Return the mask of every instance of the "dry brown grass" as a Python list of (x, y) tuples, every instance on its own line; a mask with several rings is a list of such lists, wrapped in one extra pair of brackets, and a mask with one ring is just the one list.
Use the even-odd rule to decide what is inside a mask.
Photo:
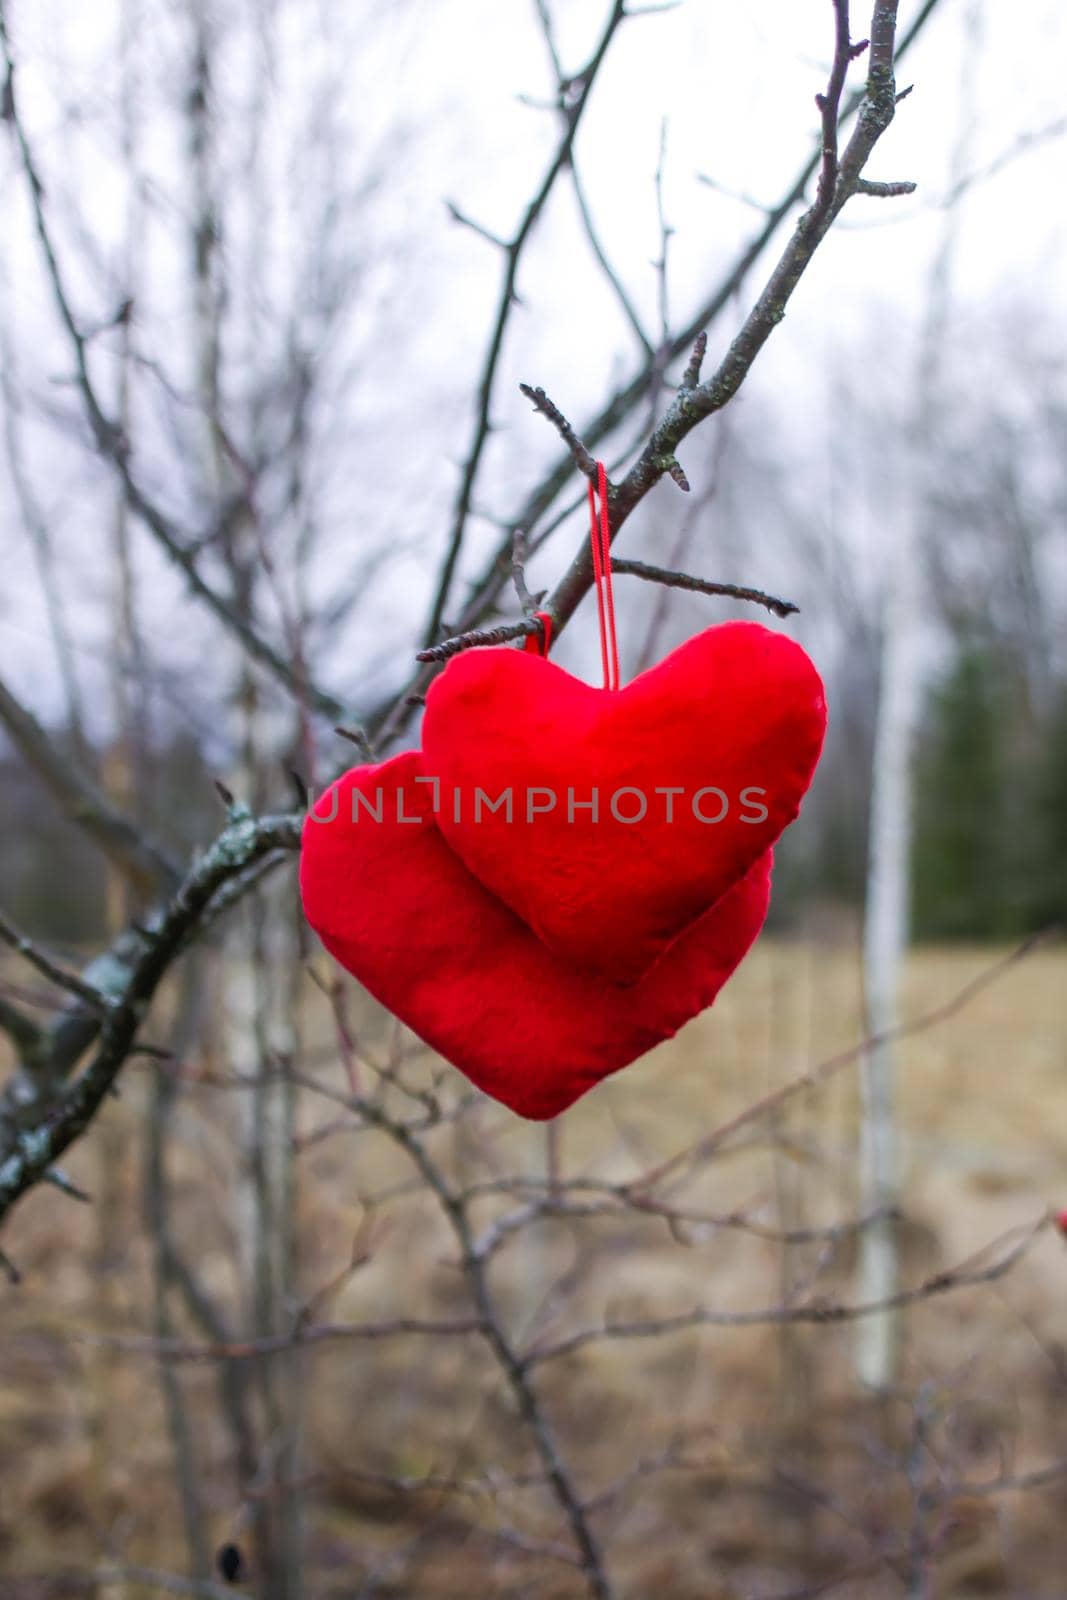
[[(924, 1488), (1024, 1472), (1067, 1454), (1067, 1244), (1049, 1232), (1008, 1279), (920, 1306), (906, 1317), (900, 1399), (880, 1408), (856, 1394), (849, 1372), (849, 1328), (723, 1329), (592, 1346), (542, 1371), (543, 1392), (584, 1493), (592, 1496), (684, 1435), (685, 1469), (645, 1473), (596, 1519), (623, 1597), (771, 1596), (867, 1564), (838, 1596), (1067, 1596), (1067, 1478), (1027, 1493), (959, 1495), (936, 1509), (916, 1505), (916, 1470)], [(17, 1575), (104, 1562), (110, 1549), (141, 1565), (182, 1571), (186, 1559), (155, 1362), (92, 1342), (92, 1334), (150, 1332), (150, 1251), (140, 1221), (138, 1160), (144, 1085), (130, 1076), (125, 1094), (77, 1152), (70, 1173), (98, 1197), (91, 1210), (41, 1190), (20, 1206), (5, 1240), (26, 1281), (4, 1295), (0, 1380), (0, 1564), (13, 1598), (34, 1593)], [(568, 1564), (515, 1551), (499, 1531), (567, 1544), (556, 1513), (540, 1489), (501, 1483), (535, 1465), (494, 1366), (473, 1339), (327, 1345), (294, 1359), (307, 1384), (309, 1596), (356, 1596), (368, 1571), (379, 1573), (374, 1595), (434, 1599), (510, 1595), (556, 1600), (584, 1593)], [(900, 1045), (900, 1100), (905, 1162), (901, 1240), (906, 1278), (916, 1282), (1067, 1198), (1067, 960), (1053, 947), (1036, 951), (952, 1018)], [(563, 1170), (619, 1179), (664, 1158), (794, 1074), (858, 1038), (858, 960), (851, 945), (763, 942), (705, 1018), (569, 1112), (562, 1125)], [(702, 1228), (678, 1239), (657, 1218), (542, 1222), (501, 1258), (494, 1280), (512, 1328), (550, 1332), (702, 1303), (725, 1308), (772, 1304), (815, 1271), (827, 1293), (848, 1295), (852, 1248), (782, 1247), (729, 1230)], [(728, 1212), (743, 1206), (794, 1225), (854, 1216), (855, 1073), (851, 1068), (730, 1144), (687, 1191), (687, 1203)], [(432, 1202), (417, 1192), (381, 1207), (370, 1260), (329, 1303), (329, 1320), (464, 1314), (465, 1301), (451, 1240)], [(237, 1317), (240, 1245), (229, 1204), (235, 1091), (203, 1088), (186, 1094), (172, 1156), (178, 1228), (206, 1283)], [(362, 1216), (360, 1199), (410, 1174), (385, 1137), (365, 1130), (314, 1143), (301, 1158), (301, 1274), (307, 1292), (338, 1274)], [(432, 1138), (454, 1173), (544, 1171), (544, 1133), (489, 1105)], [(237, 1499), (211, 1367), (183, 1367), (212, 1543), (232, 1536)], [(989, 949), (923, 950), (909, 964), (906, 1011), (933, 1009), (996, 958)], [(906, 1546), (918, 1526), (932, 1549), (928, 1589), (908, 1588)], [(463, 1477), (461, 1495), (429, 1487), (401, 1495), (375, 1478)], [(306, 1096), (305, 1131), (332, 1119), (337, 1110)], [(925, 1416), (926, 1446), (915, 1448), (916, 1405)], [(154, 1592), (131, 1581), (122, 1600)], [(367, 1009), (370, 1038), (385, 1026)]]

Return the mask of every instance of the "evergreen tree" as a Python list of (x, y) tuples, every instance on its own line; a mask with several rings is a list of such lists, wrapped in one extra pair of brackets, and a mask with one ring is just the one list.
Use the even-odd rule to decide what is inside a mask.
[(1024, 833), (1028, 844), (1028, 924), (1035, 929), (1057, 923), (1067, 929), (1067, 683), (1061, 688), (1052, 712), (1044, 727), (1034, 762), (1030, 796), (1031, 824)]
[(987, 647), (969, 643), (961, 646), (945, 677), (931, 696), (919, 745), (913, 863), (913, 931), (918, 938), (983, 938), (1010, 934), (1020, 922), (1019, 896), (1011, 894), (1011, 793), (1007, 721), (1010, 697), (1000, 656)]

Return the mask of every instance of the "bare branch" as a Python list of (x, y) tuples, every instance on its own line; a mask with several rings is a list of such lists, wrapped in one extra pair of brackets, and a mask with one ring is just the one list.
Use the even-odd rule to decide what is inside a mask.
[(105, 854), (115, 867), (142, 890), (157, 883), (173, 884), (181, 877), (178, 865), (158, 844), (148, 838), (130, 819), (117, 810), (97, 787), (56, 751), (49, 735), (0, 679), (0, 723), (56, 801), (66, 817), (78, 826)]
[(9, 1038), (22, 1058), (31, 1066), (44, 1047), (45, 1037), (41, 1029), (23, 1012), (0, 995), (0, 1028)]
[(76, 1082), (58, 1096), (47, 1117), (36, 1125), (5, 1127), (5, 1150), (0, 1165), (0, 1220), (23, 1193), (43, 1179), (49, 1168), (84, 1131), (102, 1105), (130, 1053), (149, 1004), (167, 971), (186, 943), (210, 915), (215, 897), (266, 855), (298, 848), (302, 818), (296, 814), (254, 819), (248, 815), (230, 824), (191, 871), (153, 929), (140, 933), (139, 952), (101, 1027), (95, 1054)]
[[(677, 446), (699, 422), (724, 406), (736, 394), (774, 328), (780, 323), (796, 286), (840, 210), (852, 193), (872, 150), (896, 112), (893, 61), (897, 0), (878, 0), (872, 21), (869, 71), (863, 111), (840, 161), (832, 205), (823, 209), (817, 201), (801, 218), (761, 293), (715, 374), (694, 390), (681, 390), (630, 472), (610, 493), (611, 532), (613, 539), (628, 516), (664, 473), (671, 472)], [(565, 625), (592, 583), (592, 554), (583, 543), (566, 574), (547, 600), (558, 632)]]
[(854, 1064), (883, 1042), (891, 1042), (919, 1034), (955, 1016), (978, 994), (1060, 932), (1059, 927), (1050, 927), (1027, 938), (1010, 952), (979, 973), (948, 1000), (882, 1034), (866, 1036), (854, 1045), (831, 1056), (761, 1098), (688, 1148), (642, 1177), (640, 1187), (657, 1184), (692, 1161), (702, 1161), (743, 1127), (766, 1116), (800, 1093), (816, 1088), (845, 1068)]
[(564, 131), (541, 182), (506, 250), (504, 272), (478, 390), (478, 403), (472, 434), (453, 511), (452, 526), (424, 638), (426, 646), (434, 645), (439, 635), (467, 525), (474, 485), (490, 430), (490, 405), (507, 325), (515, 300), (518, 268), (527, 243), (543, 211), (558, 178), (570, 162), (574, 141), (598, 73), (615, 33), (624, 17), (623, 0), (613, 0), (605, 26), (588, 64), (568, 82), (578, 87), (577, 97), (568, 105)]
[(513, 535), (512, 546), (512, 577), (517, 596), (524, 615), (528, 617), (533, 614), (543, 597), (543, 593), (532, 594), (527, 585), (525, 575), (525, 568), (528, 551), (528, 543), (524, 530), (516, 528)]
[(520, 391), (533, 403), (535, 410), (546, 416), (556, 429), (570, 451), (579, 470), (591, 479), (595, 479), (597, 469), (595, 459), (575, 433), (567, 419), (542, 388), (520, 383)]
[(708, 339), (706, 330), (702, 330), (695, 339), (692, 352), (681, 382), (680, 388), (684, 391), (695, 389), (699, 383), (703, 361), (706, 355)]
[(75, 995), (91, 1008), (106, 1014), (112, 1003), (105, 994), (83, 981), (80, 976), (50, 955), (0, 913), (0, 939), (19, 954), (52, 983)]
[(961, 1289), (991, 1283), (1005, 1277), (1029, 1250), (1040, 1234), (1050, 1225), (1051, 1217), (1047, 1212), (1024, 1230), (1015, 1230), (1020, 1235), (991, 1265), (973, 1265), (971, 1258), (957, 1267), (936, 1273), (910, 1289), (904, 1289), (884, 1299), (861, 1303), (822, 1301), (796, 1305), (783, 1304), (747, 1311), (722, 1311), (702, 1306), (670, 1316), (622, 1322), (605, 1322), (602, 1326), (578, 1331), (549, 1345), (529, 1350), (522, 1360), (527, 1370), (570, 1355), (588, 1345), (608, 1340), (643, 1339), (699, 1327), (738, 1327), (795, 1324), (831, 1325), (848, 1322), (909, 1306)]
[(469, 229), (488, 242), (498, 248), (504, 250), (508, 250), (508, 242), (468, 216), (451, 200), (446, 200), (445, 204), (449, 214), (456, 223)]
[(761, 605), (782, 619), (800, 611), (794, 603), (776, 598), (756, 589), (709, 581), (632, 560), (612, 558), (612, 571), (614, 575), (631, 575), (677, 589), (711, 595), (718, 595)]
[(916, 191), (917, 185), (913, 181), (884, 182), (861, 179), (857, 180), (854, 191), (858, 195), (877, 198), (895, 198), (910, 195)]
[(841, 99), (852, 54), (850, 35), (849, 0), (833, 0), (835, 16), (835, 46), (830, 76), (825, 94), (816, 95), (816, 103), (822, 116), (822, 158), (814, 210), (816, 215), (828, 214), (835, 198), (838, 174), (838, 156), (837, 129)]
[[(157, 504), (140, 488), (132, 473), (130, 443), (117, 423), (109, 418), (99, 398), (88, 364), (88, 343), (73, 312), (46, 215), (43, 184), (23, 125), (17, 112), (14, 85), (15, 70), (7, 28), (5, 0), (0, 0), (0, 39), (6, 66), (8, 98), (8, 121), (13, 130), (21, 165), (30, 190), (35, 228), (54, 303), (73, 352), (77, 385), (97, 450), (117, 474), (128, 506), (141, 520), (185, 576), (191, 590), (237, 638), (248, 655), (268, 671), (299, 701), (306, 701), (322, 714), (336, 718), (346, 710), (335, 697), (319, 689), (282, 657), (201, 574), (196, 563), (196, 549), (213, 541), (214, 533), (197, 541), (183, 534)], [(227, 524), (233, 512), (228, 505), (219, 514), (219, 527)]]
[[(793, 208), (800, 202), (821, 161), (821, 144), (805, 162), (779, 201), (767, 209), (764, 221), (684, 328), (674, 336), (670, 349), (671, 360), (690, 350), (696, 337), (726, 311)], [(510, 529), (520, 525), (530, 536), (571, 482), (573, 459), (569, 448), (528, 495), (517, 513), (508, 520), (509, 533), (471, 585), (470, 598), (457, 619), (459, 629), (477, 628), (492, 614), (510, 577)], [(647, 361), (628, 383), (618, 390), (581, 433), (590, 454), (618, 429), (647, 396), (650, 366)], [(393, 739), (409, 722), (412, 709), (404, 704), (408, 696), (422, 692), (434, 673), (432, 664), (415, 673), (399, 692), (380, 705), (368, 718), (372, 730)], [(591, 565), (587, 570), (579, 552), (559, 591), (545, 603), (556, 614), (553, 604), (565, 599), (567, 619), (592, 582)], [(896, 59), (900, 60), (920, 36), (941, 0), (925, 0), (899, 43)], [(859, 90), (849, 97), (840, 115), (839, 126), (864, 108), (863, 136), (865, 144), (878, 136), (869, 125), (867, 90)], [(882, 94), (877, 115), (880, 124), (886, 110)], [(562, 514), (553, 519), (553, 527), (566, 520)]]
[(653, 347), (645, 332), (633, 303), (621, 279), (609, 260), (597, 234), (584, 190), (576, 166), (572, 160), (571, 173), (572, 187), (585, 233), (593, 254), (616, 298), (627, 322), (648, 358), (653, 356)]
[(519, 622), (482, 630), (473, 630), (450, 638), (433, 647), (417, 652), (416, 660), (426, 663), (443, 663), (460, 653), (472, 648), (489, 645), (498, 645), (542, 633), (542, 625), (536, 617), (531, 616)]

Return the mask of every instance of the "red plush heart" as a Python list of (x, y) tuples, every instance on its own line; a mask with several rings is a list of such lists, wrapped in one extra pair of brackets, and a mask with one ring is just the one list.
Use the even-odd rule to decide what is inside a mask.
[(454, 659), (429, 691), (423, 727), (424, 771), (440, 779), (437, 821), (447, 842), (481, 883), (507, 904), (558, 957), (621, 984), (637, 981), (675, 938), (745, 874), (796, 816), (821, 751), (827, 717), (822, 682), (806, 653), (788, 637), (751, 622), (729, 622), (704, 631), (617, 693), (593, 688), (543, 658), (506, 648), (473, 650)]
[(674, 1034), (683, 1023), (710, 1005), (757, 935), (767, 913), (772, 855), (768, 851), (720, 901), (681, 936), (646, 977), (626, 991), (571, 967), (544, 947), (525, 924), (480, 884), (449, 849), (433, 820), (431, 786), (417, 781), (424, 775), (419, 753), (410, 751), (377, 766), (352, 769), (325, 792), (305, 824), (299, 877), (306, 915), (329, 951), (385, 1006), (486, 1092), (529, 1119), (551, 1119), (601, 1080)]

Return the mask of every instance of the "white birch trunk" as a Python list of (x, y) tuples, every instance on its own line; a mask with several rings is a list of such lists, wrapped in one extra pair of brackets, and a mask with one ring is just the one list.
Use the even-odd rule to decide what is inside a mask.
[[(922, 693), (919, 653), (922, 543), (935, 464), (940, 371), (950, 307), (950, 282), (959, 206), (947, 206), (942, 233), (933, 261), (915, 377), (910, 487), (892, 542), (888, 572), (872, 782), (868, 872), (864, 935), (864, 985), (868, 1031), (875, 1040), (861, 1064), (860, 1188), (862, 1214), (893, 1205), (897, 1192), (897, 1146), (894, 1104), (895, 1049), (888, 1035), (899, 1022), (898, 1004), (908, 933), (910, 888), (913, 736)], [(959, 125), (950, 164), (949, 191), (953, 194), (966, 171), (973, 130), (976, 76), (982, 43), (984, 0), (972, 0), (963, 23)], [(878, 1391), (891, 1385), (895, 1376), (896, 1317), (889, 1312), (857, 1321), (853, 1356), (858, 1379)], [(889, 1299), (897, 1288), (897, 1258), (893, 1224), (887, 1217), (861, 1234), (857, 1294), (861, 1302)]]

